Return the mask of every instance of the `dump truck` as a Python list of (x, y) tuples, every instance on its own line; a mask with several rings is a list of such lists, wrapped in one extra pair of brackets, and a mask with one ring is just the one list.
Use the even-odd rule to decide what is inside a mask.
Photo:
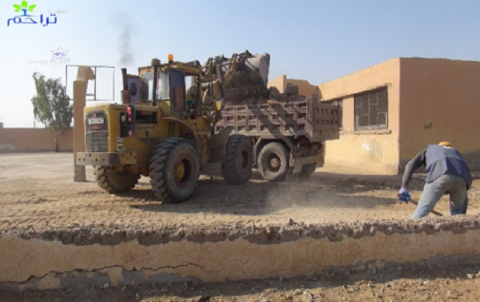
[[(265, 147), (266, 142), (274, 143), (266, 137), (267, 128), (252, 136), (253, 131), (242, 133), (241, 124), (237, 119), (235, 125), (228, 124), (229, 114), (234, 113), (235, 106), (269, 106), (268, 71), (270, 58), (268, 54), (253, 55), (247, 51), (228, 58), (221, 56), (211, 58), (202, 66), (198, 61), (176, 62), (170, 54), (167, 63), (161, 64), (160, 60), (154, 58), (150, 65), (138, 68), (138, 75), (128, 74), (126, 69), (122, 69), (123, 90), (121, 104), (99, 104), (86, 106), (84, 110), (86, 152), (77, 152), (76, 164), (94, 166), (95, 179), (100, 187), (110, 193), (120, 193), (133, 189), (141, 175), (150, 177), (151, 188), (159, 199), (167, 203), (182, 202), (191, 196), (196, 186), (199, 175), (219, 167), (226, 182), (232, 184), (244, 184), (250, 179), (255, 162), (263, 162), (254, 155)], [(285, 115), (280, 115), (287, 123), (281, 131), (273, 131), (272, 135), (291, 152), (287, 164), (297, 170), (313, 164), (313, 157), (322, 150), (315, 137), (315, 129), (307, 125), (321, 125), (321, 115), (306, 112), (321, 104), (312, 100), (292, 107), (284, 103)], [(299, 123), (298, 129), (290, 121), (290, 110), (301, 110), (295, 117)], [(263, 113), (248, 109), (259, 117), (258, 124), (268, 120), (261, 117)], [(278, 106), (273, 106), (266, 111), (280, 110)], [(289, 138), (278, 137), (288, 133)], [(228, 123), (221, 126), (221, 121)], [(308, 116), (314, 120), (304, 119)]]
[[(317, 167), (322, 167), (324, 163), (325, 149), (325, 141), (339, 139), (339, 107), (320, 102), (316, 96), (308, 96), (300, 95), (298, 87), (287, 83), (285, 90), (280, 93), (276, 87), (267, 88), (270, 58), (269, 54), (261, 54), (250, 59), (246, 64), (251, 75), (247, 77), (227, 77), (223, 80), (221, 69), (228, 75), (228, 59), (216, 57), (218, 68), (208, 68), (216, 73), (212, 79), (220, 79), (220, 88), (217, 92), (215, 99), (224, 99), (222, 110), (215, 124), (215, 132), (218, 138), (223, 138), (228, 135), (237, 134), (245, 135), (251, 139), (253, 150), (253, 167), (257, 169), (262, 177), (268, 181), (283, 181), (288, 175), (296, 174), (305, 177), (313, 173)], [(205, 66), (212, 66), (213, 59), (209, 59)], [(236, 73), (246, 75), (243, 71)]]
[(339, 138), (339, 114), (338, 107), (327, 104), (323, 104), (313, 97), (309, 97), (302, 100), (287, 102), (280, 102), (276, 100), (269, 100), (265, 103), (252, 105), (233, 105), (224, 107), (222, 111), (222, 117), (215, 125), (217, 133), (226, 132), (244, 135), (250, 138), (252, 142), (254, 159), (253, 167), (258, 169), (261, 176), (268, 181), (282, 181), (288, 176), (294, 174), (305, 177), (313, 173), (317, 167), (322, 167), (324, 163), (325, 141)]

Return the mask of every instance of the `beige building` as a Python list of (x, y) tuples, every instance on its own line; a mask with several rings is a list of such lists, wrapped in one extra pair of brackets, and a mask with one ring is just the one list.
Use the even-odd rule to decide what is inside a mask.
[(268, 88), (272, 87), (276, 87), (280, 93), (285, 93), (288, 83), (298, 87), (298, 94), (306, 96), (314, 96), (318, 98), (320, 94), (319, 93), (319, 87), (311, 84), (307, 80), (287, 79), (287, 75), (283, 75), (271, 80), (268, 84)]
[[(401, 172), (408, 161), (429, 144), (435, 144), (441, 141), (449, 141), (463, 154), (472, 170), (480, 170), (480, 122), (478, 116), (480, 112), (480, 62), (439, 59), (409, 58), (396, 58), (318, 86), (318, 96), (323, 101), (332, 102), (341, 106), (341, 131), (339, 140), (327, 142), (325, 160), (327, 165), (341, 166), (367, 172), (395, 174)], [(298, 80), (288, 80), (283, 76), (268, 83), (273, 87), (288, 81), (295, 85)]]

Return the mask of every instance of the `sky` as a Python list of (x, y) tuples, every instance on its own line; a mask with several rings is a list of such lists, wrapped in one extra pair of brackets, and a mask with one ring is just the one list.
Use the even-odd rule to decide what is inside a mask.
[[(0, 121), (8, 128), (34, 127), (32, 99), (36, 92), (32, 74), (39, 71), (48, 78), (60, 78), (67, 86), (68, 95), (73, 96), (71, 88), (76, 75), (76, 67), (68, 67), (68, 81), (66, 82), (66, 65), (95, 65), (112, 66), (116, 69), (97, 69), (97, 98), (120, 102), (121, 68), (125, 67), (133, 74), (139, 66), (148, 66), (153, 57), (165, 62), (170, 53), (179, 61), (199, 60), (202, 64), (210, 57), (223, 54), (227, 57), (248, 50), (252, 53), (269, 53), (271, 57), (269, 80), (284, 74), (289, 78), (308, 80), (311, 84), (318, 85), (397, 57), (441, 58), (480, 61), (480, 0), (449, 1), (441, 0), (329, 0), (278, 1), (264, 0), (223, 1), (211, 0), (138, 1), (114, 0), (49, 0), (29, 0), (28, 5), (37, 5), (31, 14), (38, 23), (40, 15), (44, 15), (43, 24), (16, 24), (10, 19), (23, 13), (15, 11), (13, 4), (21, 5), (21, 0), (2, 0), (0, 4), (0, 79), (3, 88), (0, 97)], [(53, 51), (62, 49), (64, 57), (51, 62)], [(51, 16), (50, 24), (46, 25), (46, 17), (53, 13), (56, 17)], [(89, 84), (89, 92), (93, 92), (93, 84)], [(43, 127), (37, 122), (35, 127)]]

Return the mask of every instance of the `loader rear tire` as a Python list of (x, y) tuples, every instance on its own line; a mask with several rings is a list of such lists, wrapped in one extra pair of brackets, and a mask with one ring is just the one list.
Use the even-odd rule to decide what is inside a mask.
[(155, 147), (151, 157), (149, 173), (151, 180), (152, 189), (156, 196), (165, 203), (179, 203), (189, 199), (196, 187), (199, 175), (199, 163), (197, 153), (192, 145), (188, 140), (178, 137), (168, 138)]
[(95, 180), (100, 187), (109, 193), (113, 194), (120, 193), (127, 191), (135, 187), (138, 182), (140, 175), (127, 170), (121, 171), (103, 166), (95, 166), (94, 169)]
[(277, 181), (283, 181), (286, 177), (289, 172), (288, 165), (288, 152), (285, 147), (281, 144), (276, 142), (271, 142), (264, 146), (261, 150), (258, 157), (258, 170), (262, 177), (266, 180), (270, 182)]
[(253, 160), (253, 154), (251, 140), (247, 137), (243, 135), (232, 135), (228, 138), (225, 150), (225, 159), (222, 165), (222, 175), (226, 182), (230, 184), (243, 184), (249, 181), (252, 174)]

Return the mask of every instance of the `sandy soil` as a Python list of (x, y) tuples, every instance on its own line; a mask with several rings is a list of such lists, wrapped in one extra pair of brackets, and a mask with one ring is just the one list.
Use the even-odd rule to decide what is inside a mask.
[[(219, 223), (253, 223), (260, 225), (286, 223), (290, 218), (297, 222), (314, 223), (333, 221), (348, 221), (368, 219), (409, 218), (415, 208), (412, 203), (406, 204), (396, 201), (395, 196), (400, 184), (400, 176), (370, 175), (356, 175), (341, 173), (333, 173), (333, 169), (320, 169), (307, 180), (292, 180), (280, 183), (266, 183), (257, 177), (245, 185), (240, 186), (228, 185), (221, 178), (211, 179), (202, 176), (193, 197), (186, 202), (179, 204), (162, 204), (151, 191), (148, 178), (142, 178), (135, 189), (122, 195), (110, 195), (99, 188), (94, 181), (91, 169), (87, 168), (89, 183), (73, 183), (72, 167), (73, 163), (71, 153), (47, 154), (0, 154), (0, 203), (1, 207), (0, 230), (48, 226), (91, 225), (118, 225), (181, 224), (192, 225)], [(475, 180), (474, 187), (469, 192), (470, 201), (469, 214), (478, 215), (480, 210), (479, 180)], [(420, 196), (424, 180), (417, 178), (412, 181), (412, 198), (417, 201)], [(449, 215), (447, 197), (443, 197), (435, 209), (445, 215)]]
[[(92, 170), (87, 167), (88, 183), (73, 183), (73, 159), (70, 153), (45, 153), (41, 154), (0, 154), (0, 231), (28, 229), (39, 231), (45, 228), (74, 226), (108, 226), (149, 227), (157, 225), (197, 225), (217, 223), (233, 223), (262, 225), (287, 223), (291, 219), (296, 222), (313, 223), (363, 220), (370, 218), (380, 219), (409, 218), (415, 208), (412, 203), (406, 204), (397, 202), (395, 196), (400, 184), (400, 176), (353, 174), (356, 172), (329, 168), (321, 168), (307, 180), (291, 180), (280, 183), (266, 183), (257, 176), (244, 186), (230, 186), (220, 178), (201, 177), (193, 197), (186, 202), (179, 204), (161, 204), (151, 191), (148, 178), (141, 178), (136, 189), (121, 195), (110, 195), (100, 189), (93, 180)], [(411, 268), (411, 275), (405, 277), (403, 273), (393, 272), (390, 278), (403, 286), (405, 290), (393, 291), (387, 284), (371, 286), (365, 278), (354, 281), (349, 275), (339, 281), (327, 279), (322, 281), (308, 280), (307, 285), (301, 280), (263, 281), (216, 285), (202, 285), (185, 288), (179, 292), (188, 291), (188, 295), (178, 294), (178, 289), (149, 295), (150, 289), (143, 288), (111, 289), (101, 289), (84, 294), (94, 300), (103, 300), (102, 292), (111, 290), (116, 300), (129, 299), (137, 297), (163, 300), (196, 299), (202, 296), (201, 292), (210, 292), (213, 300), (236, 301), (273, 301), (307, 299), (306, 289), (319, 300), (360, 300), (381, 299), (373, 294), (391, 292), (381, 296), (385, 299), (398, 300), (405, 294), (407, 301), (423, 297), (436, 300), (434, 292), (446, 295), (449, 287), (451, 297), (444, 296), (441, 300), (466, 297), (478, 297), (478, 278), (467, 279), (466, 275), (475, 273), (471, 267), (449, 268), (453, 276), (443, 276), (444, 269), (428, 272), (429, 283), (432, 287), (430, 297), (422, 288), (420, 276), (415, 275), (417, 268)], [(480, 214), (480, 180), (475, 179), (473, 188), (469, 192), (470, 205), (468, 215)], [(423, 185), (422, 175), (414, 178), (411, 185), (413, 201), (419, 199)], [(445, 196), (434, 209), (445, 215), (449, 215), (448, 200)], [(66, 292), (53, 290), (51, 298), (71, 300)], [(46, 293), (31, 293), (30, 299), (41, 297)], [(22, 297), (4, 293), (6, 297), (15, 300)], [(466, 290), (476, 292), (476, 296), (465, 295)], [(241, 286), (252, 287), (253, 293)], [(333, 297), (328, 298), (331, 290)]]

